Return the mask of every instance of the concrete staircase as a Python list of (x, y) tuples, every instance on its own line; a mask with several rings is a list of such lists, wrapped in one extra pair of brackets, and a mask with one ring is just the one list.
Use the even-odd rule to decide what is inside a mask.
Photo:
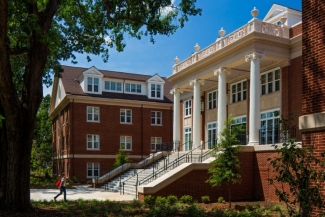
[(149, 179), (144, 183), (150, 182), (185, 162), (201, 162), (201, 156), (207, 151), (195, 150), (190, 153), (189, 151), (183, 152), (173, 152), (169, 154), (169, 155), (165, 157), (160, 159), (152, 164), (151, 164), (144, 169), (130, 169), (125, 172), (102, 186), (105, 190), (115, 192), (121, 192), (121, 194), (127, 194), (136, 195), (137, 191), (136, 188), (139, 182), (143, 182), (144, 180)]

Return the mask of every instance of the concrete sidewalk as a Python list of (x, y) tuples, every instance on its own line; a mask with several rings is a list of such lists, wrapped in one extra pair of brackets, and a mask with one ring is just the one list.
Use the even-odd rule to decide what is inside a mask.
[[(93, 199), (100, 200), (122, 201), (131, 201), (136, 198), (135, 197), (134, 195), (120, 195), (120, 193), (104, 191), (103, 189), (99, 188), (94, 189), (88, 186), (75, 186), (75, 189), (67, 189), (67, 200), (76, 200), (80, 199), (89, 200)], [(58, 189), (31, 189), (30, 192), (31, 196), (31, 200), (48, 200), (46, 201), (54, 200), (54, 197), (61, 191)], [(63, 200), (64, 197), (62, 193), (57, 199), (57, 201)]]

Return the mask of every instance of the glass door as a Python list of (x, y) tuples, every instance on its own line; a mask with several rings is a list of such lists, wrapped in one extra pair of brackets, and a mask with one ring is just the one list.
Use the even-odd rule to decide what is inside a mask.
[(191, 139), (191, 128), (185, 128), (184, 135), (185, 140), (184, 147), (184, 151), (185, 151), (191, 150), (192, 146), (191, 148), (192, 145), (191, 142), (192, 144)]

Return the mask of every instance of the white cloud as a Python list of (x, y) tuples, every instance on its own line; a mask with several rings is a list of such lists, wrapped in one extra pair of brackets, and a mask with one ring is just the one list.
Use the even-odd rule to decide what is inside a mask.
[(167, 15), (168, 13), (176, 9), (173, 7), (175, 2), (175, 0), (172, 0), (171, 5), (163, 8), (162, 9), (161, 11), (163, 16)]

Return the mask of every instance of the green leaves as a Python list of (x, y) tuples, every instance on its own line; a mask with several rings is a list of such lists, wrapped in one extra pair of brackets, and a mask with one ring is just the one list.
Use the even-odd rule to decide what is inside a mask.
[[(276, 189), (276, 193), (281, 201), (286, 202), (290, 216), (308, 216), (314, 206), (321, 208), (325, 208), (324, 197), (321, 193), (321, 185), (325, 183), (324, 156), (322, 156), (323, 160), (315, 155), (315, 149), (313, 145), (301, 147), (297, 144), (293, 138), (289, 138), (287, 142), (283, 143), (282, 147), (280, 146), (274, 146), (278, 153), (278, 156), (272, 159), (268, 159), (274, 171), (278, 174), (273, 179), (269, 179), (270, 184), (273, 184)], [(292, 118), (288, 118), (282, 117), (281, 126), (285, 134), (290, 127)], [(290, 193), (281, 188), (278, 188), (274, 183), (276, 182), (281, 183), (289, 186)], [(296, 206), (299, 206), (300, 210), (296, 210)]]

